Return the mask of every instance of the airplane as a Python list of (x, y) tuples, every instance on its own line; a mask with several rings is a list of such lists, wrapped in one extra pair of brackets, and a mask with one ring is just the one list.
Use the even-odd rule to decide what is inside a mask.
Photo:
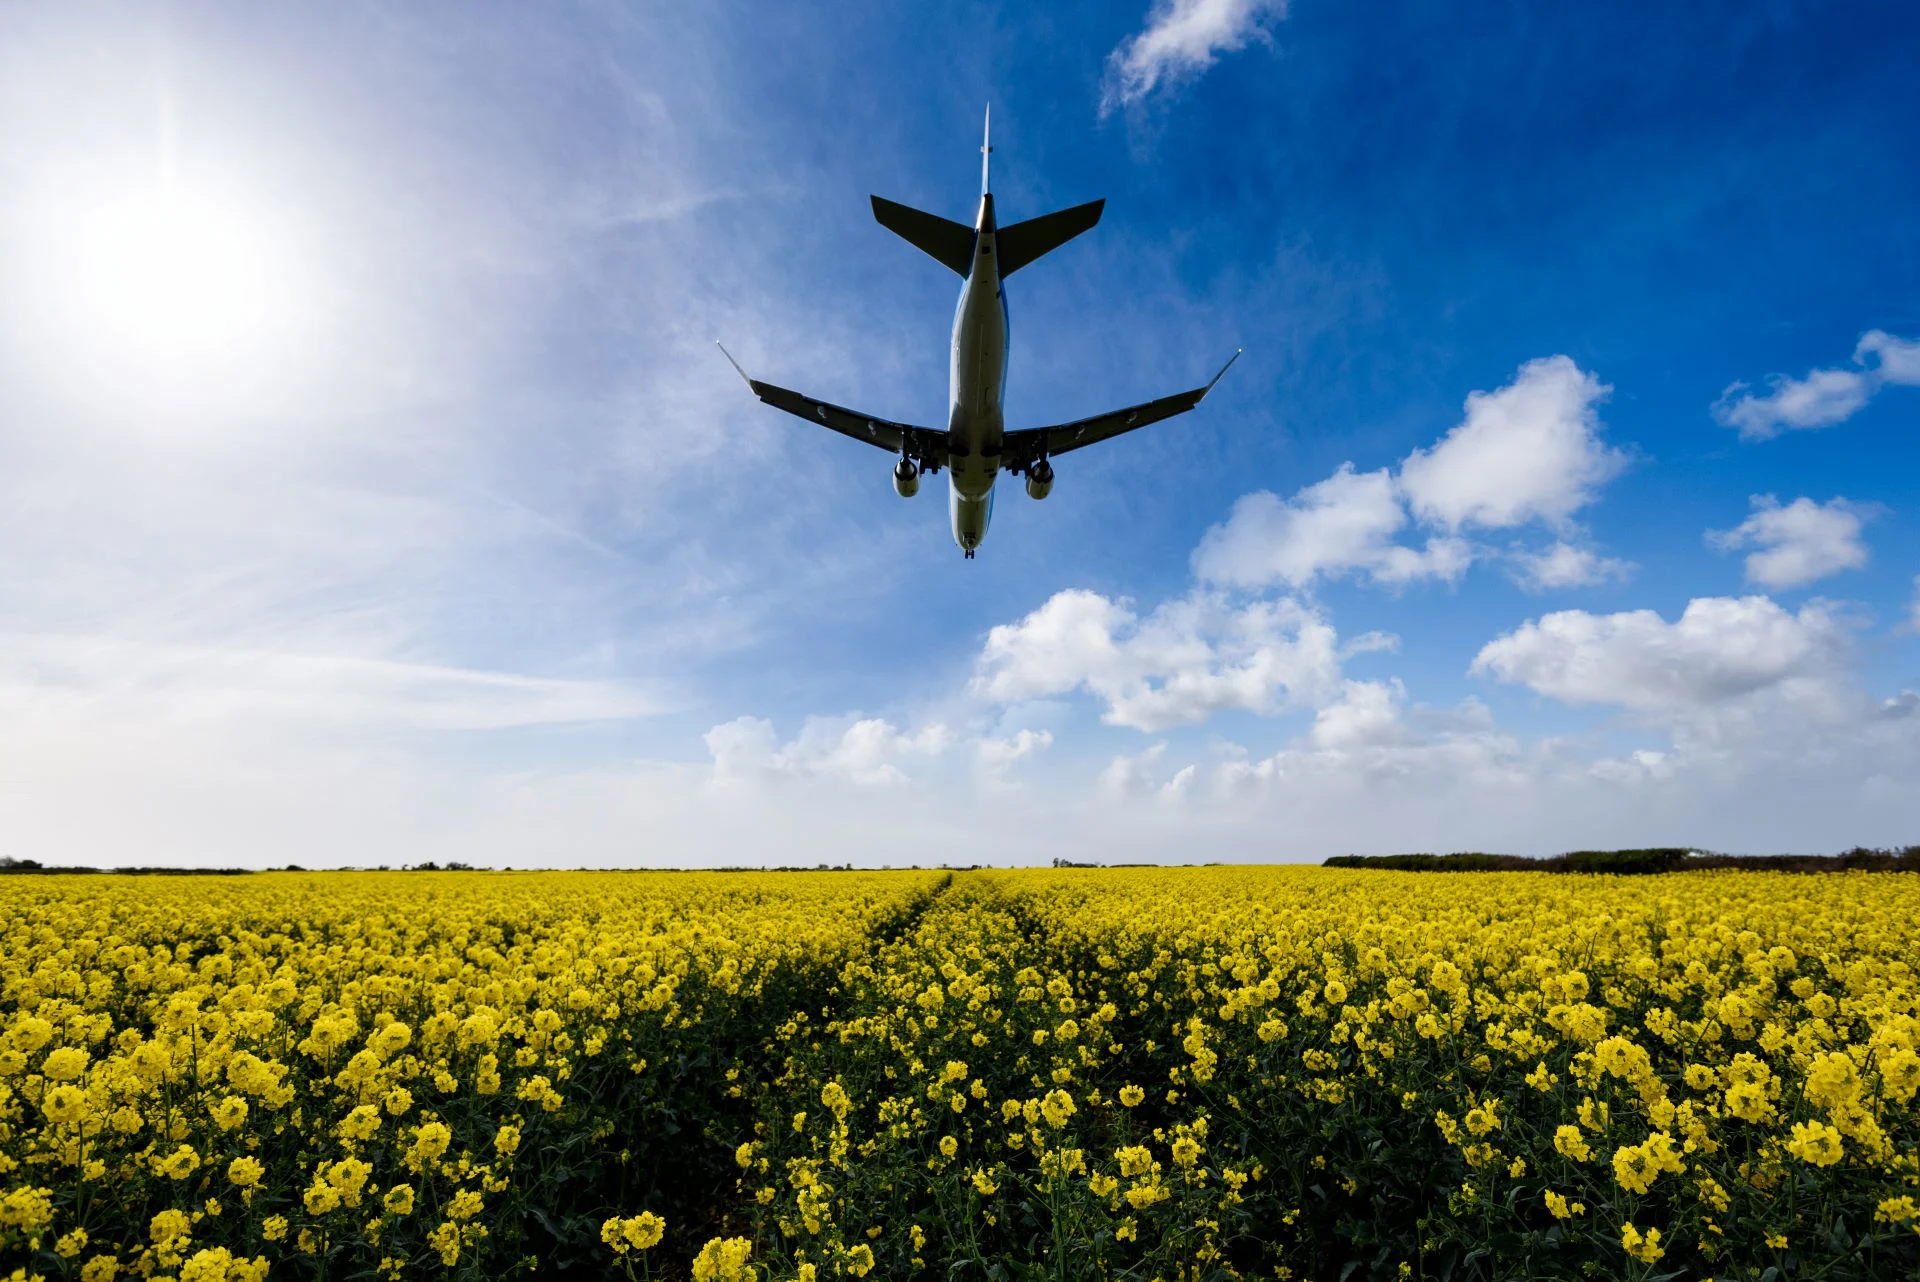
[(1103, 210), (1104, 198), (1000, 228), (989, 183), (990, 108), (983, 138), (981, 197), (975, 224), (970, 227), (875, 196), (870, 197), (876, 221), (964, 278), (952, 330), (948, 426), (943, 430), (884, 419), (752, 379), (722, 346), (721, 350), (755, 395), (767, 404), (897, 455), (892, 484), (903, 499), (917, 494), (921, 475), (949, 470), (951, 529), (967, 560), (973, 559), (991, 520), (995, 482), (1000, 472), (1023, 477), (1030, 498), (1046, 499), (1055, 480), (1051, 458), (1196, 408), (1241, 353), (1237, 351), (1206, 385), (1127, 408), (1051, 426), (1006, 430), (1003, 412), (1010, 335), (1004, 281), (1016, 271), (1095, 226)]

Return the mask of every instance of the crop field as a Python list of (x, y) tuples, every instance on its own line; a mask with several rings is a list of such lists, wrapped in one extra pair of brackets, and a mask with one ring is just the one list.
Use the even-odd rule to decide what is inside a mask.
[(1286, 868), (866, 873), (284, 873), (235, 878), (10, 877), (0, 885), (0, 1278), (179, 1279), (633, 1276), (711, 1282), (894, 1279), (1910, 1278), (1920, 1271), (1920, 876), (1720, 872), (1603, 877)]

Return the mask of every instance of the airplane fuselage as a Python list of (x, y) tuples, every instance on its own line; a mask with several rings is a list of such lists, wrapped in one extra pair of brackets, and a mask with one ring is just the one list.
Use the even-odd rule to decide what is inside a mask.
[(994, 484), (1000, 469), (1004, 423), (1003, 411), (1010, 326), (997, 256), (997, 234), (992, 195), (982, 195), (972, 265), (959, 296), (952, 332), (949, 423), (950, 519), (955, 540), (970, 558), (984, 537), (992, 514)]

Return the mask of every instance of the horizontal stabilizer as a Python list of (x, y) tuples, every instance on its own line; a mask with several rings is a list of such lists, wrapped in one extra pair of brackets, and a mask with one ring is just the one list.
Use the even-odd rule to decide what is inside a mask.
[(975, 239), (975, 230), (958, 223), (875, 196), (871, 197), (874, 216), (880, 224), (942, 263), (964, 278), (971, 269)]
[(1024, 266), (1095, 226), (1101, 217), (1105, 202), (1101, 199), (1001, 228), (997, 234), (1000, 274), (1003, 279)]

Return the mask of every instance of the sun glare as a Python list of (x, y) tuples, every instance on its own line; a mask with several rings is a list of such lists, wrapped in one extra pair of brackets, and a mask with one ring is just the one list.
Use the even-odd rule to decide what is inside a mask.
[(78, 226), (72, 277), (74, 319), (92, 328), (104, 348), (144, 374), (189, 377), (216, 374), (227, 363), (255, 356), (277, 326), (284, 296), (276, 286), (277, 265), (272, 248), (255, 220), (234, 203), (218, 201), (204, 193), (166, 184), (95, 212)]
[(306, 367), (317, 317), (313, 273), (302, 266), (304, 238), (293, 236), (282, 212), (241, 185), (163, 174), (141, 179), (103, 167), (90, 174), (46, 185), (33, 200), (11, 305), (28, 316), (38, 340), (40, 376), (65, 397), (106, 408), (126, 423), (226, 422), (241, 406), (257, 407), (289, 393), (300, 371)]

